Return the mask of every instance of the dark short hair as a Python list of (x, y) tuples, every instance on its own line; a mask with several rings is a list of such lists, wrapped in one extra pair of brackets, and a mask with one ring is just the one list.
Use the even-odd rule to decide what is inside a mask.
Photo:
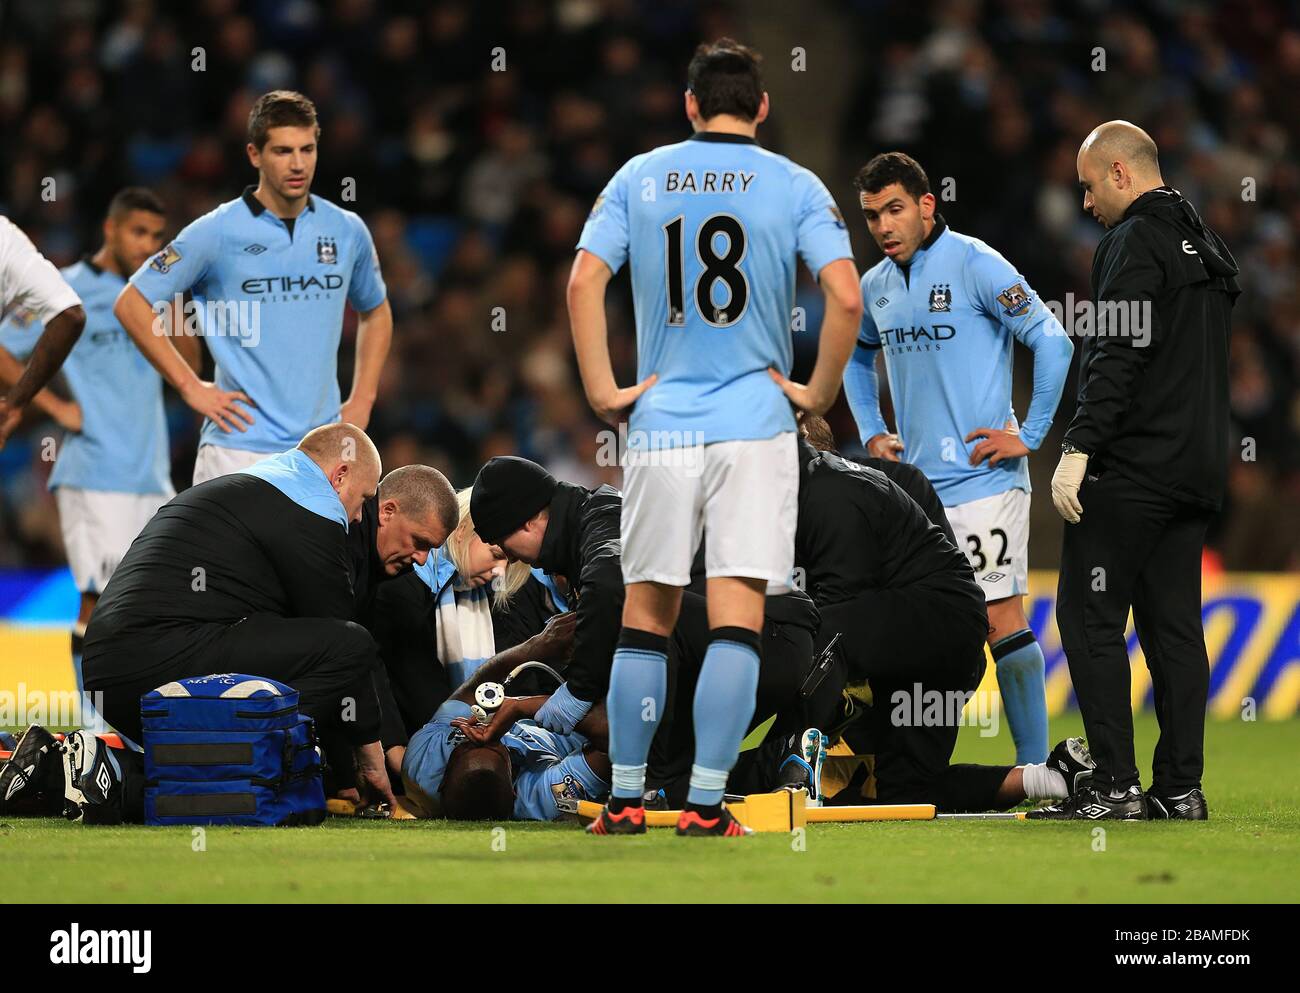
[(301, 93), (287, 90), (275, 90), (262, 95), (255, 103), (249, 115), (247, 133), (248, 141), (258, 149), (262, 149), (268, 139), (270, 129), (278, 127), (313, 127), (318, 139), (321, 132), (317, 120), (316, 109), (312, 101)]
[(751, 122), (757, 117), (763, 93), (760, 65), (762, 58), (758, 52), (729, 38), (722, 38), (715, 42), (701, 44), (696, 50), (688, 68), (688, 87), (698, 101), (701, 117), (706, 120), (721, 114), (729, 114)]
[(836, 446), (833, 432), (828, 422), (822, 416), (800, 412), (797, 420), (799, 431), (812, 447), (818, 451), (834, 451)]
[(503, 772), (501, 765), (476, 754), (487, 750), (470, 742), (458, 745), (449, 758), (441, 791), (442, 810), (446, 817), (453, 820), (508, 820), (513, 816), (514, 793), (509, 770), (509, 760), (504, 760), (505, 768)]
[(110, 201), (107, 212), (108, 217), (117, 219), (132, 211), (144, 211), (159, 215), (165, 215), (165, 209), (162, 200), (153, 191), (143, 187), (127, 187), (117, 192)]
[(887, 152), (875, 156), (858, 172), (853, 181), (855, 188), (861, 192), (876, 193), (897, 182), (915, 200), (919, 201), (922, 196), (931, 192), (928, 177), (919, 163), (909, 155), (901, 152)]
[(379, 481), (377, 493), (379, 500), (394, 499), (403, 514), (414, 520), (423, 520), (432, 515), (436, 517), (440, 525), (449, 533), (458, 526), (460, 514), (456, 492), (445, 476), (439, 470), (423, 465), (409, 465), (392, 470)]

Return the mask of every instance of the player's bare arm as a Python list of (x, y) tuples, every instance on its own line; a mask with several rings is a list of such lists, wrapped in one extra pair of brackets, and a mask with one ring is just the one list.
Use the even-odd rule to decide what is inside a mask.
[[(82, 426), (82, 413), (78, 404), (71, 400), (63, 399), (47, 388), (43, 388), (32, 398), (31, 405), (54, 420), (58, 425), (66, 430), (74, 432), (80, 431)], [(11, 387), (21, 378), (25, 366), (10, 352), (0, 345), (0, 386)]]
[[(460, 728), (469, 739), (479, 744), (492, 744), (500, 740), (518, 720), (531, 720), (548, 698), (548, 694), (526, 697), (507, 697), (488, 724), (479, 724), (471, 718), (459, 718), (451, 722), (454, 726)], [(598, 701), (574, 728), (575, 733), (582, 735), (598, 747), (608, 747), (608, 718), (604, 701)]]
[(575, 732), (584, 736), (593, 746), (603, 751), (608, 751), (609, 723), (607, 710), (604, 700), (598, 701), (575, 727)]
[(40, 392), (58, 370), (80, 336), (85, 324), (85, 311), (78, 305), (66, 309), (48, 322), (16, 384), (0, 400), (0, 448), (15, 429), (27, 404)]
[(844, 370), (855, 344), (862, 313), (862, 304), (857, 268), (851, 259), (838, 259), (824, 266), (817, 276), (825, 299), (825, 313), (821, 327), (817, 362), (807, 385), (795, 383), (775, 370), (768, 371), (792, 402), (802, 410), (819, 415), (829, 409), (839, 392)]
[[(203, 350), (198, 335), (173, 335), (172, 342), (186, 363), (197, 375), (201, 372), (203, 357)], [(184, 319), (183, 301), (173, 300), (170, 306), (171, 313), (170, 318), (171, 322), (170, 326), (174, 328), (182, 327)]]
[(657, 379), (657, 374), (653, 374), (632, 387), (619, 388), (615, 379), (609, 354), (605, 308), (605, 291), (613, 274), (605, 262), (590, 252), (579, 250), (570, 275), (567, 290), (567, 302), (576, 354), (586, 397), (593, 410), (602, 421), (616, 425), (635, 402)]
[(222, 391), (215, 383), (202, 380), (171, 340), (171, 336), (155, 328), (155, 310), (136, 287), (128, 284), (120, 293), (114, 308), (114, 314), (145, 357), (191, 408), (218, 425), (223, 432), (230, 433), (233, 428), (242, 432), (253, 423), (253, 416), (240, 403), (253, 407), (253, 403), (242, 391)]
[(561, 662), (571, 653), (576, 626), (576, 612), (570, 611), (551, 617), (541, 631), (519, 644), (503, 650), (482, 664), (448, 699), (468, 704), (474, 703), (476, 687), (486, 682), (504, 683), (513, 669), (527, 661)]
[[(551, 617), (542, 630), (523, 642), (499, 653), (480, 666), (449, 698), (467, 704), (474, 703), (476, 687), (489, 682), (505, 683), (513, 669), (525, 662), (532, 660), (558, 663), (571, 656), (577, 619), (576, 611), (570, 611)], [(533, 717), (547, 699), (547, 694), (530, 697), (506, 697), (488, 725), (480, 725), (470, 718), (452, 722), (466, 729), (467, 736), (481, 744), (489, 744), (498, 740), (516, 720)]]
[(452, 725), (461, 729), (469, 739), (479, 744), (491, 744), (497, 742), (519, 720), (533, 718), (550, 695), (539, 695), (527, 697), (506, 697), (500, 707), (492, 716), (488, 724), (477, 723), (473, 718), (458, 718), (452, 721)]
[(393, 319), (389, 302), (386, 298), (379, 306), (359, 315), (354, 373), (350, 395), (341, 408), (341, 420), (363, 428), (367, 427), (378, 391), (379, 381), (392, 341)]

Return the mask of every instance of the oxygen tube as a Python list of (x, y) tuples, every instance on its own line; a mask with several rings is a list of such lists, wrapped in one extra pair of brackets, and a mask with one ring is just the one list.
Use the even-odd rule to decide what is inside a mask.
[(555, 669), (539, 661), (526, 661), (513, 669), (502, 683), (490, 681), (479, 684), (475, 690), (475, 704), (471, 706), (471, 711), (478, 723), (487, 724), (491, 717), (502, 704), (507, 695), (506, 690), (514, 679), (529, 669), (540, 669), (556, 680), (557, 684), (562, 684), (565, 680)]

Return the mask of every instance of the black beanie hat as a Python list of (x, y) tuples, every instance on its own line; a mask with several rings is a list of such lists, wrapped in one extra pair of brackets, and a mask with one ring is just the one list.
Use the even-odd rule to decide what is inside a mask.
[(558, 487), (556, 479), (540, 465), (524, 458), (512, 456), (498, 456), (489, 460), (480, 470), (473, 485), (470, 510), (476, 533), (487, 544), (497, 544), (516, 530), (550, 503)]

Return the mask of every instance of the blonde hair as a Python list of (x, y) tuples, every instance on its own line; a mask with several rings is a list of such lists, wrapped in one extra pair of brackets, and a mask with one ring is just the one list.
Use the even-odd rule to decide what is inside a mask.
[[(468, 577), (469, 549), (475, 537), (474, 527), (470, 512), (470, 504), (473, 487), (467, 487), (457, 492), (456, 497), (459, 510), (459, 522), (446, 541), (444, 547), (458, 573), (463, 577)], [(531, 569), (526, 563), (515, 561), (507, 564), (504, 576), (498, 581), (493, 581), (494, 593), (493, 601), (496, 608), (502, 610), (508, 609), (512, 598), (527, 581), (531, 574)]]

